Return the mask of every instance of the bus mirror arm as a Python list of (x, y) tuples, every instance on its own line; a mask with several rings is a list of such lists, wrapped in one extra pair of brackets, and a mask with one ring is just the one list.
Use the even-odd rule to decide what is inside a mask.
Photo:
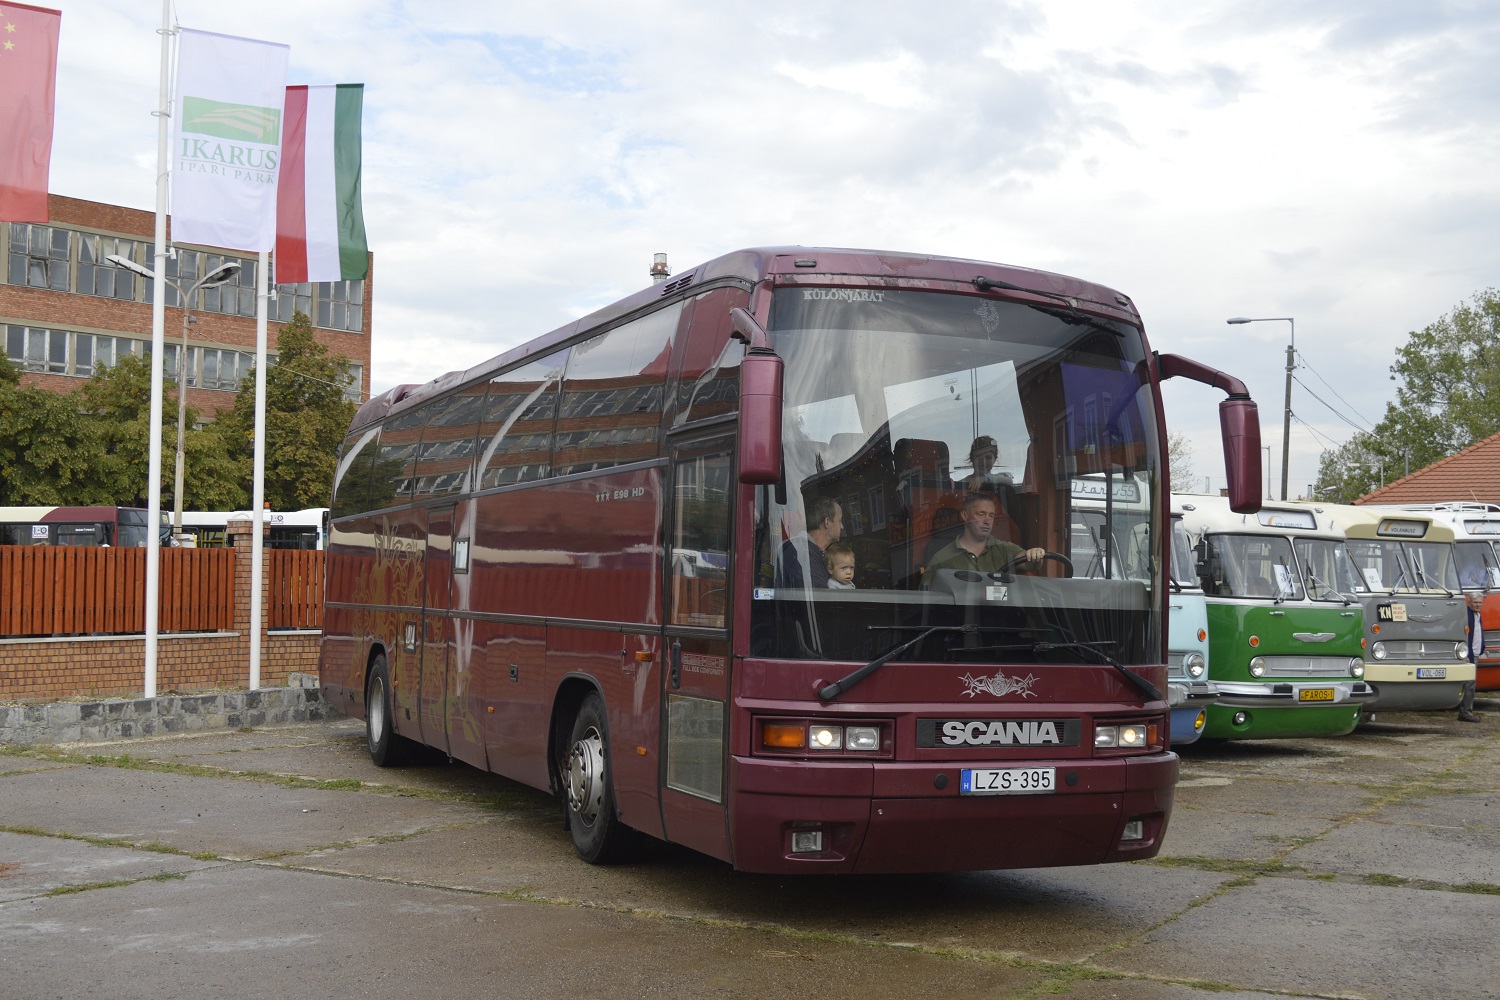
[(1257, 405), (1250, 397), (1244, 383), (1224, 373), (1179, 355), (1157, 353), (1155, 357), (1159, 381), (1180, 376), (1221, 389), (1229, 396), (1219, 404), (1219, 411), (1230, 506), (1235, 513), (1256, 513), (1261, 507), (1260, 429)]

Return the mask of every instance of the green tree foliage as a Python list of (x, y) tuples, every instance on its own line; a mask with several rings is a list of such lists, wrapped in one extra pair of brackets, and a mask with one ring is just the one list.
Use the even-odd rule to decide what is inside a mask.
[(1407, 343), (1398, 350), (1391, 377), (1397, 384), (1396, 397), (1370, 435), (1357, 435), (1340, 448), (1323, 453), (1315, 495), (1320, 499), (1347, 502), (1380, 487), (1382, 465), (1386, 484), (1410, 470), (1426, 467), (1500, 430), (1500, 291), (1487, 289), (1423, 329), (1409, 334)]
[(93, 425), (79, 413), (72, 398), (35, 387), (21, 388), (17, 366), (0, 357), (0, 505), (88, 505), (111, 502), (93, 472), (102, 450)]
[[(274, 510), (293, 510), (328, 505), (338, 448), (358, 406), (342, 398), (348, 378), (347, 361), (314, 340), (309, 318), (299, 310), (278, 334), (276, 363), (270, 366), (266, 378), (266, 431), (265, 498)], [(222, 415), (213, 425), (226, 454), (239, 465), (248, 484), (252, 470), (255, 384), (260, 373), (254, 372), (243, 381), (232, 412)]]

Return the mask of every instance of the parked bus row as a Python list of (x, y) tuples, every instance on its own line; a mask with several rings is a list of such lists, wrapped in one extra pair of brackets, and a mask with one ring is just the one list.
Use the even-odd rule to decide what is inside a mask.
[(790, 873), (945, 871), (1121, 862), (1156, 855), (1169, 820), (1178, 762), (1169, 745), (1169, 517), (1160, 381), (1181, 376), (1217, 387), (1233, 509), (1259, 507), (1259, 418), (1241, 382), (1176, 355), (1153, 353), (1128, 296), (1065, 276), (975, 261), (850, 250), (794, 248), (744, 250), (708, 262), (465, 371), (390, 391), (362, 405), (340, 450), (333, 491), (320, 681), (331, 705), (364, 721), (372, 759), (394, 766), (417, 744), (557, 794), (579, 855), (594, 864), (625, 858), (642, 835), (679, 843), (748, 871)]
[[(124, 507), (36, 507), (0, 507), (0, 545), (40, 545), (145, 547), (147, 543), (148, 510)], [(327, 536), (328, 508), (314, 508), (295, 512), (264, 512), (268, 527), (265, 548), (323, 550)], [(227, 525), (230, 520), (252, 518), (249, 511), (221, 512), (183, 512), (183, 533), (190, 536), (197, 547), (222, 547), (227, 545)], [(161, 511), (159, 529), (162, 545), (172, 545), (170, 514)]]
[(1475, 680), (1476, 668), (1469, 660), (1465, 592), (1483, 593), (1500, 586), (1500, 563), (1489, 541), (1473, 537), (1468, 551), (1456, 543), (1452, 520), (1436, 510), (1389, 509), (1305, 502), (1266, 502), (1257, 513), (1237, 513), (1219, 496), (1173, 496), (1173, 653), (1184, 661), (1178, 680), (1200, 668), (1208, 683), (1196, 734), (1174, 724), (1173, 744), (1189, 742), (1198, 735), (1216, 739), (1263, 739), (1343, 735), (1377, 711), (1448, 710), (1458, 705), (1465, 682)]

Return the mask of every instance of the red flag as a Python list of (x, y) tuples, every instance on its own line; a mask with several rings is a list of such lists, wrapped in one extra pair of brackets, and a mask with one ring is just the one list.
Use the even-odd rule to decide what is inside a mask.
[(47, 200), (54, 113), (56, 63), (61, 14), (57, 10), (0, 2), (0, 220), (19, 222), (47, 222), (49, 218)]

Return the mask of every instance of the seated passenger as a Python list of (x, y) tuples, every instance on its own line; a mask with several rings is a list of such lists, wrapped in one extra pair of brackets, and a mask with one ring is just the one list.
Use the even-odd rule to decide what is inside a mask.
[(827, 584), (828, 589), (852, 590), (856, 588), (854, 581), (856, 566), (856, 558), (852, 549), (847, 545), (840, 543), (834, 543), (829, 545), (826, 551), (826, 559), (829, 578)]
[(812, 500), (807, 513), (807, 530), (787, 539), (780, 549), (779, 560), (775, 573), (775, 586), (779, 588), (797, 588), (826, 589), (829, 577), (825, 552), (828, 546), (842, 537), (842, 510), (837, 502), (826, 496)]
[(1046, 550), (1038, 547), (1023, 550), (1016, 544), (995, 539), (992, 535), (998, 511), (998, 502), (990, 494), (975, 492), (965, 496), (960, 515), (963, 527), (959, 536), (935, 553), (926, 565), (923, 585), (928, 587), (933, 571), (944, 569), (967, 569), (983, 572), (996, 572), (1019, 557), (1024, 557), (1028, 565), (1034, 564), (1046, 556)]

